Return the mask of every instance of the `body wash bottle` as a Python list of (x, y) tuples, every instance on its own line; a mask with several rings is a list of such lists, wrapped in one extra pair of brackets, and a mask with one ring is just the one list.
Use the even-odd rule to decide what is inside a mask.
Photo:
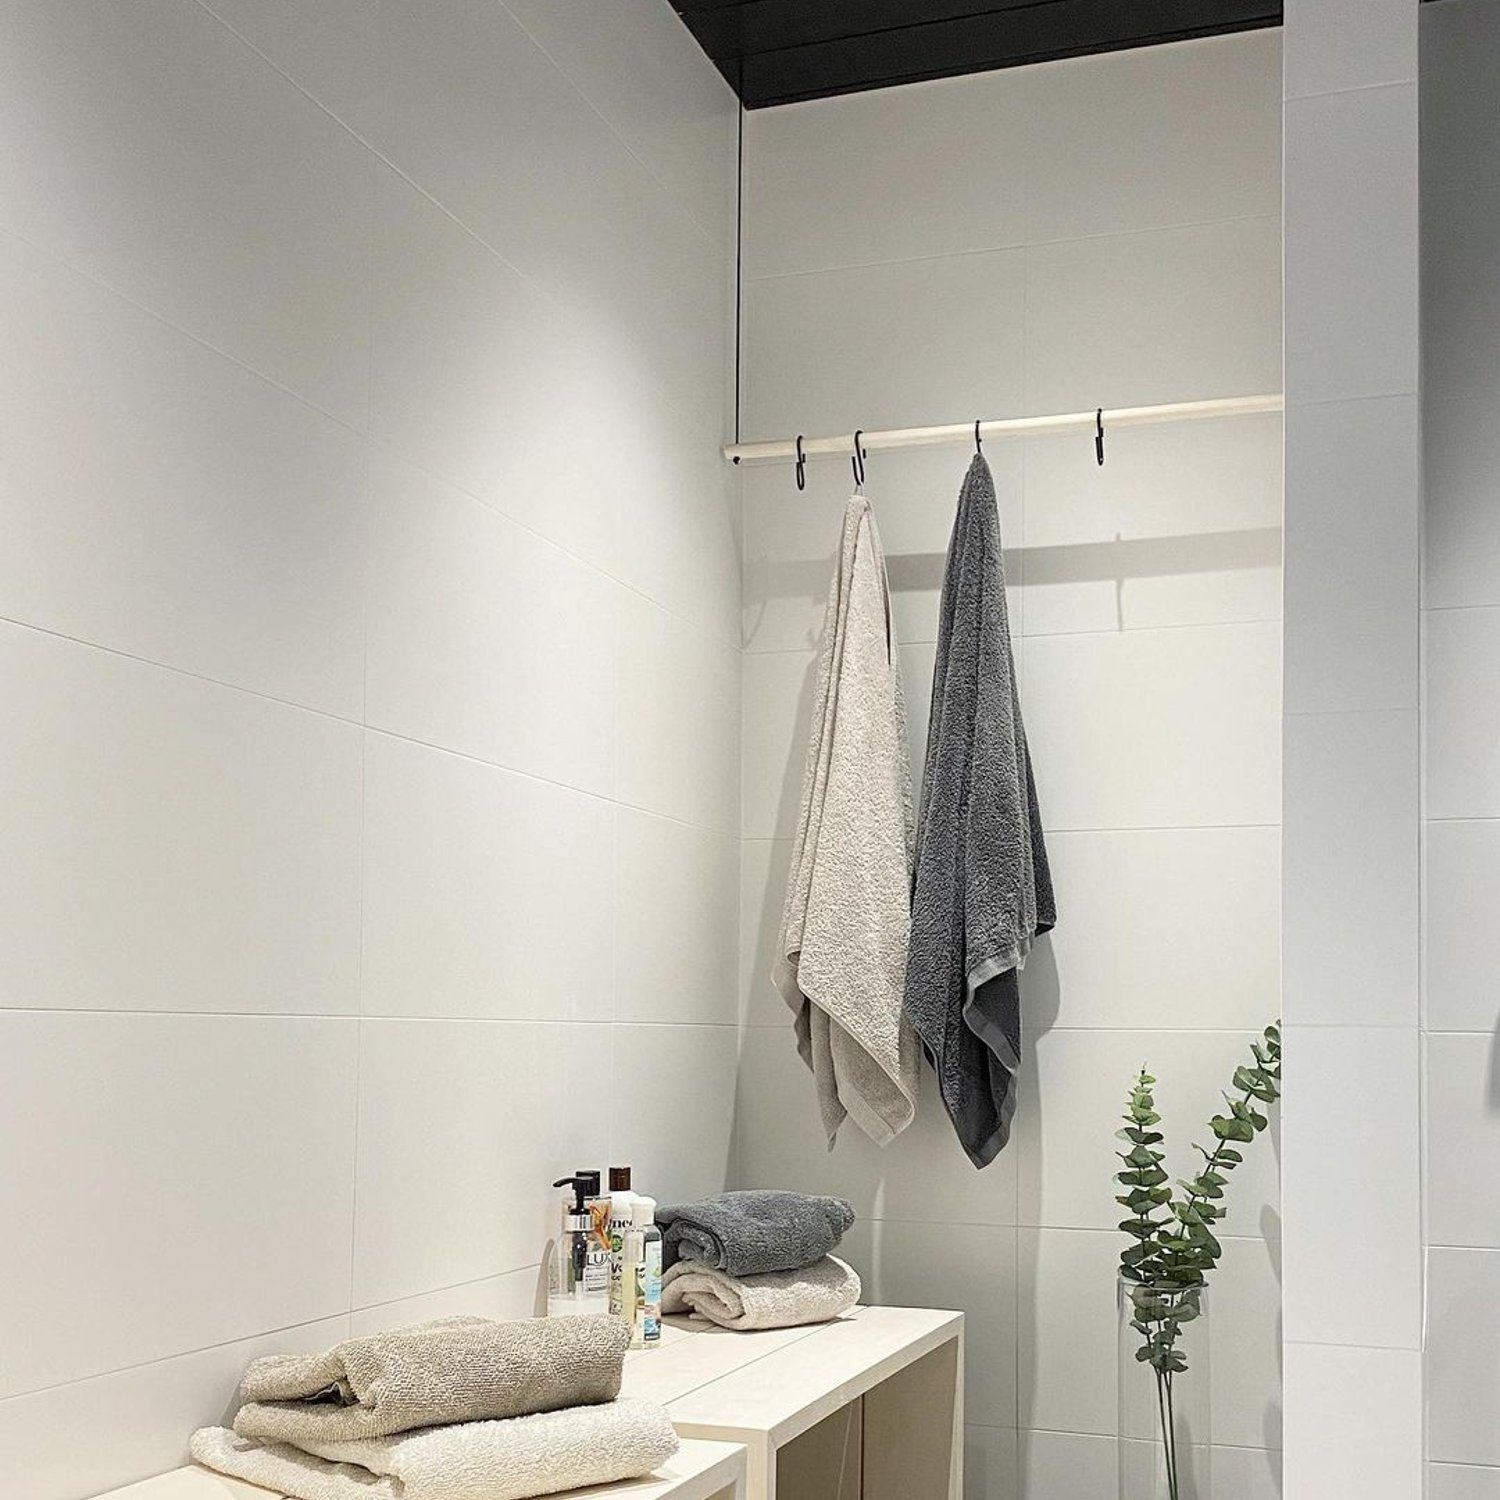
[(597, 1195), (598, 1173), (581, 1173), (557, 1181), (553, 1186), (570, 1188), (573, 1195), (572, 1203), (564, 1201), (560, 1231), (549, 1273), (548, 1316), (598, 1315), (609, 1309), (608, 1250), (601, 1250), (596, 1220), (588, 1201), (591, 1194)]
[(609, 1312), (630, 1322), (630, 1314), (627, 1307), (629, 1296), (625, 1271), (625, 1242), (632, 1224), (632, 1206), (638, 1196), (631, 1191), (631, 1167), (609, 1168), (609, 1223), (608, 1228), (610, 1251)]

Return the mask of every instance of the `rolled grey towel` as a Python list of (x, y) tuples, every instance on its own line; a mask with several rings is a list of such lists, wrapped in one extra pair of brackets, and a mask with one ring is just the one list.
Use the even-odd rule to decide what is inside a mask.
[(376, 1438), (434, 1425), (504, 1418), (611, 1401), (618, 1395), (629, 1334), (619, 1318), (599, 1316), (501, 1322), (469, 1317), (446, 1319), (352, 1340), (316, 1356), (265, 1356), (250, 1363), (242, 1382), (235, 1431), (244, 1437), (301, 1446)]
[(1035, 937), (1055, 925), (1055, 906), (1009, 639), (1002, 551), (994, 488), (987, 462), (976, 454), (961, 490), (943, 585), (926, 756), (904, 1008), (935, 1067), (942, 1098), (963, 1149), (979, 1168), (990, 1162), (1008, 1141), (1022, 1046), (1018, 975)]
[(682, 1260), (702, 1263), (735, 1277), (798, 1269), (808, 1266), (833, 1250), (856, 1219), (852, 1206), (843, 1199), (776, 1190), (741, 1190), (658, 1210), (657, 1221), (662, 1229), (664, 1267)]

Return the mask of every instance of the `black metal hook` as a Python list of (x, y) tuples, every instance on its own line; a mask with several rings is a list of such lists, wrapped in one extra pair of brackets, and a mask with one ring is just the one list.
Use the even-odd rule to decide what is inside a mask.
[(851, 462), (856, 488), (862, 489), (865, 479), (864, 452), (860, 441), (862, 434), (862, 429), (855, 432), (853, 440), (853, 453), (851, 457)]
[(1102, 408), (1096, 410), (1096, 422), (1095, 443), (1096, 461), (1099, 466), (1103, 466), (1105, 462), (1104, 439), (1104, 427), (1102, 419)]
[(805, 455), (803, 449), (803, 437), (800, 433), (796, 439), (796, 484), (799, 491), (804, 491), (806, 486), (805, 469)]
[(982, 454), (982, 441), (980, 433), (981, 421), (977, 419), (974, 425), (974, 432), (975, 452), (977, 456)]

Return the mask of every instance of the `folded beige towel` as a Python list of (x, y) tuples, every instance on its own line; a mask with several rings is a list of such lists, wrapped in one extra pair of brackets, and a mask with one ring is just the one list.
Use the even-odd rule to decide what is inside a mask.
[(502, 1418), (610, 1401), (619, 1393), (628, 1332), (622, 1320), (603, 1316), (504, 1322), (468, 1317), (440, 1320), (345, 1342), (320, 1355), (268, 1356), (252, 1361), (243, 1378), (235, 1430), (243, 1437), (298, 1444), (369, 1439), (440, 1424)]
[(737, 1278), (700, 1263), (681, 1261), (664, 1272), (662, 1286), (662, 1313), (691, 1311), (722, 1326), (737, 1331), (761, 1330), (827, 1321), (839, 1316), (859, 1303), (861, 1280), (851, 1267), (835, 1256), (827, 1255), (800, 1270), (772, 1272)]
[(261, 1444), (221, 1427), (201, 1428), (190, 1440), (190, 1455), (197, 1463), (297, 1500), (517, 1500), (642, 1476), (658, 1468), (680, 1445), (665, 1411), (656, 1404), (638, 1400), (621, 1400), (494, 1421), (479, 1421), (428, 1428), (392, 1436), (340, 1442), (310, 1440), (307, 1450), (283, 1443)]

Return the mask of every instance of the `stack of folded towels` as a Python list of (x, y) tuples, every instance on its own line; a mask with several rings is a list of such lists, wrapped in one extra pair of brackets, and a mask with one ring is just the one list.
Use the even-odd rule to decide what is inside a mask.
[(842, 1199), (771, 1190), (730, 1192), (657, 1212), (663, 1239), (662, 1311), (667, 1314), (690, 1312), (736, 1331), (760, 1330), (829, 1321), (857, 1305), (862, 1284), (851, 1267), (831, 1253), (855, 1220), (852, 1206)]
[(234, 1428), (201, 1428), (190, 1441), (191, 1456), (198, 1463), (296, 1500), (516, 1500), (641, 1476), (654, 1470), (677, 1450), (678, 1442), (665, 1410), (651, 1402), (618, 1398), (629, 1332), (623, 1320), (604, 1316), (498, 1322), (476, 1318), (452, 1318), (349, 1341), (317, 1356), (267, 1356), (251, 1362), (243, 1380)]

